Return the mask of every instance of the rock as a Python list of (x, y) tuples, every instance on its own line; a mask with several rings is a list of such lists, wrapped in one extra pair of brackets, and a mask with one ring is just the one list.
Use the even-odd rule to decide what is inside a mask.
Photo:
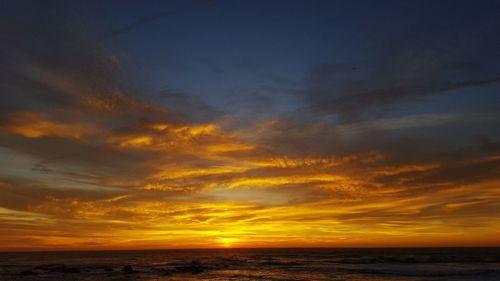
[(35, 267), (34, 269), (38, 270), (49, 271), (54, 271), (56, 272), (64, 270), (66, 267), (66, 265), (62, 264), (47, 264), (43, 265), (40, 265)]
[(206, 267), (202, 266), (201, 262), (197, 261), (192, 261), (190, 265), (183, 266), (179, 266), (174, 269), (176, 269), (181, 272), (189, 272), (187, 273), (197, 274), (202, 272), (206, 269), (204, 268)]
[(136, 273), (139, 271), (134, 270), (131, 265), (127, 265), (121, 269), (122, 272), (128, 274)]
[(65, 273), (80, 273), (80, 270), (77, 268), (72, 268), (67, 267), (63, 268), (60, 272)]
[(113, 269), (109, 267), (105, 267), (107, 268), (104, 268), (104, 271), (108, 272), (112, 272), (113, 270)]
[(169, 269), (160, 269), (159, 272), (160, 275), (165, 276), (169, 276), (175, 273), (175, 270)]
[(80, 269), (76, 268), (68, 267), (66, 265), (62, 264), (49, 264), (45, 265), (40, 265), (34, 268), (37, 270), (40, 270), (53, 272), (66, 273), (80, 273)]
[(36, 275), (38, 274), (30, 270), (25, 270), (27, 271), (23, 271), (17, 274), (19, 276), (31, 276)]

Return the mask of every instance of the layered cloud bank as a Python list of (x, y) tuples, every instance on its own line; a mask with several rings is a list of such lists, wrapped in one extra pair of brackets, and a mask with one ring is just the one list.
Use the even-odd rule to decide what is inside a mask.
[[(94, 38), (56, 14), (62, 12), (60, 3), (51, 8), (41, 4), (40, 10), (24, 18), (15, 17), (17, 8), (27, 12), (22, 5), (14, 5), (12, 14), (1, 19), (3, 43), (0, 49), (0, 109), (0, 250), (218, 247), (419, 246), (500, 245), (500, 134), (500, 110), (498, 97), (500, 70), (481, 62), (465, 63), (451, 55), (443, 57), (436, 49), (419, 48), (393, 53), (359, 71), (355, 65), (326, 63), (313, 67), (299, 84), (275, 94), (287, 100), (286, 105), (256, 106), (249, 99), (258, 103), (259, 97), (236, 97), (231, 107), (223, 107), (185, 94), (169, 93), (166, 104), (136, 85), (111, 51), (104, 48), (98, 35)], [(281, 102), (268, 92), (267, 102)], [(275, 87), (289, 82), (274, 78)], [(465, 104), (452, 104), (462, 98)]]

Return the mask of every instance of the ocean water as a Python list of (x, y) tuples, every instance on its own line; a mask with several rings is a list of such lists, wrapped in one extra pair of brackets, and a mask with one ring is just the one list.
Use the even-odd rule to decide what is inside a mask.
[[(500, 248), (427, 248), (423, 249), (231, 249), (185, 250), (62, 252), (0, 253), (0, 280), (113, 280), (117, 281), (134, 280), (299, 280), (329, 280), (376, 281), (389, 280), (393, 281), (440, 280), (500, 280)], [(128, 271), (121, 270), (129, 264)]]

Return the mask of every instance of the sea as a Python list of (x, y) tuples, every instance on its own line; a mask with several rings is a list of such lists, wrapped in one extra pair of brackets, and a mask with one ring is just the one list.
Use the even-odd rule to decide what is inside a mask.
[(330, 249), (316, 249), (212, 249), (178, 250), (104, 251), (18, 252), (0, 253), (0, 280), (85, 280), (89, 281), (100, 280), (118, 281), (133, 280), (255, 280), (313, 280), (386, 281), (477, 280), (500, 281), (500, 248), (438, 248)]

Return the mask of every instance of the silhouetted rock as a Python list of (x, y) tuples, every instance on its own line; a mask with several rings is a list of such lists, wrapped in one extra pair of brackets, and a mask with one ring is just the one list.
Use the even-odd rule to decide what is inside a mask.
[(183, 266), (179, 266), (174, 269), (176, 269), (181, 272), (189, 272), (187, 273), (197, 274), (203, 272), (206, 268), (198, 261), (192, 261), (190, 265)]
[(74, 268), (66, 267), (62, 269), (61, 268), (60, 272), (65, 273), (80, 273), (80, 270), (78, 268)]
[(53, 271), (58, 272), (64, 270), (66, 267), (66, 265), (62, 264), (46, 264), (44, 265), (40, 265), (35, 267), (34, 269), (38, 270), (49, 271)]
[(167, 276), (171, 275), (175, 273), (175, 270), (171, 269), (160, 269), (159, 272), (159, 274), (163, 276)]
[(122, 272), (128, 274), (136, 273), (139, 271), (134, 270), (131, 265), (127, 265), (121, 269)]
[(17, 274), (19, 276), (28, 276), (37, 275), (37, 273), (30, 270), (25, 270), (27, 271), (23, 271)]
[(36, 270), (48, 271), (52, 272), (65, 273), (80, 273), (80, 269), (76, 268), (68, 267), (66, 265), (62, 264), (48, 264), (46, 265), (40, 265), (35, 267)]
[(113, 270), (113, 269), (109, 267), (105, 267), (107, 268), (104, 268), (104, 271), (108, 272), (112, 272)]

